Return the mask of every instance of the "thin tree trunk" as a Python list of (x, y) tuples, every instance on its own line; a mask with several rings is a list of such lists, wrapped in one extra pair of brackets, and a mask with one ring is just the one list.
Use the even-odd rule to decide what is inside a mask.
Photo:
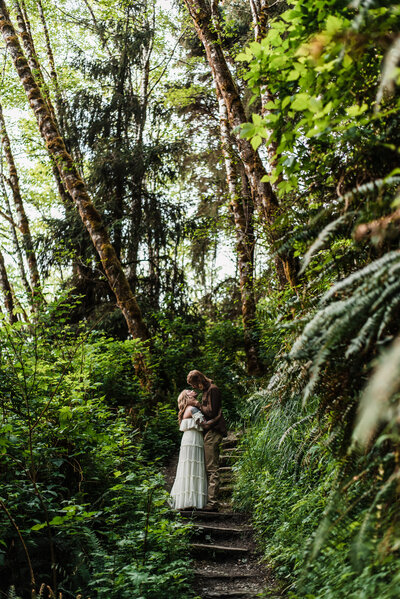
[(111, 288), (115, 294), (117, 302), (125, 318), (130, 332), (133, 337), (144, 340), (148, 338), (148, 333), (135, 297), (133, 295), (100, 216), (93, 203), (71, 157), (68, 153), (47, 105), (34, 78), (21, 48), (13, 26), (10, 21), (8, 11), (4, 0), (0, 0), (0, 29), (7, 48), (13, 60), (16, 69), (38, 123), (39, 129), (50, 155), (54, 158), (60, 173), (61, 178), (79, 211), (81, 218), (91, 237), (93, 243), (98, 253)]
[(19, 180), (9, 138), (7, 132), (1, 104), (0, 105), (0, 133), (6, 161), (8, 166), (9, 174), (7, 181), (11, 189), (16, 210), (18, 217), (18, 226), (22, 236), (22, 241), (27, 260), (30, 276), (32, 289), (34, 294), (41, 294), (40, 289), (40, 280), (36, 257), (28, 220), (23, 202), (19, 184)]
[(19, 4), (18, 0), (15, 0), (15, 4), (18, 27), (19, 27), (19, 34), (21, 38), (23, 47), (26, 54), (29, 66), (33, 76), (37, 83), (41, 91), (43, 97), (47, 104), (53, 119), (58, 126), (54, 108), (51, 101), (49, 90), (44, 78), (35, 47), (31, 32), (30, 25), (24, 5)]
[[(266, 36), (267, 32), (269, 16), (268, 14), (269, 6), (268, 0), (250, 0), (251, 11), (253, 18), (255, 41), (260, 42)], [(297, 285), (298, 279), (299, 263), (297, 258), (293, 256), (293, 251), (289, 249), (282, 254), (276, 263), (277, 270), (281, 273), (281, 279), (285, 278), (293, 289)], [(278, 163), (278, 152), (277, 154), (278, 141), (270, 139), (265, 146), (267, 153), (270, 174)], [(269, 102), (275, 100), (267, 85), (261, 87), (261, 111), (263, 116), (271, 112), (265, 107)], [(281, 173), (271, 185), (273, 191), (277, 197), (279, 183), (284, 179)]]
[[(240, 158), (242, 162), (250, 185), (254, 200), (267, 224), (267, 234), (272, 247), (276, 246), (279, 235), (275, 228), (276, 220), (279, 215), (279, 204), (277, 196), (269, 182), (262, 179), (267, 174), (258, 152), (254, 150), (249, 140), (240, 137), (239, 132), (240, 126), (247, 122), (246, 113), (223, 52), (221, 41), (218, 35), (218, 31), (213, 22), (211, 10), (206, 0), (184, 0), (200, 40), (203, 44), (216, 86), (226, 106), (231, 131), (235, 131), (235, 138)], [(278, 279), (282, 286), (287, 282), (292, 284), (296, 274), (292, 272), (292, 261), (285, 256), (277, 257), (275, 261)]]
[(133, 196), (131, 202), (131, 209), (130, 228), (131, 232), (127, 255), (128, 269), (128, 278), (135, 290), (137, 282), (137, 273), (139, 246), (140, 241), (139, 230), (143, 216), (143, 192), (145, 172), (143, 140), (144, 131), (147, 118), (147, 111), (149, 92), (150, 61), (153, 48), (153, 38), (151, 38), (147, 47), (143, 48), (140, 88), (140, 102), (139, 121), (137, 124), (135, 151), (137, 159), (136, 178)]
[(38, 6), (40, 19), (42, 23), (45, 38), (47, 54), (50, 67), (50, 76), (53, 83), (56, 96), (56, 105), (59, 109), (59, 104), (61, 100), (61, 95), (59, 86), (57, 73), (55, 65), (54, 55), (52, 50), (48, 28), (41, 0), (37, 0), (37, 4)]
[(13, 295), (10, 283), (8, 278), (7, 271), (5, 266), (4, 259), (2, 252), (0, 250), (0, 286), (2, 290), (4, 302), (5, 307), (8, 314), (9, 320), (12, 325), (18, 321), (17, 315), (14, 312), (14, 306)]
[(219, 110), (221, 141), (230, 198), (230, 206), (234, 218), (237, 246), (242, 317), (244, 332), (244, 340), (248, 374), (256, 375), (261, 373), (262, 367), (258, 357), (258, 349), (254, 339), (254, 330), (256, 306), (254, 291), (254, 256), (255, 240), (253, 223), (254, 205), (244, 168), (241, 174), (241, 188), (238, 189), (237, 173), (232, 150), (233, 141), (231, 136), (225, 103), (217, 87), (217, 94)]
[[(250, 4), (253, 20), (255, 42), (260, 42), (267, 35), (268, 15), (268, 3), (264, 0), (250, 0)], [(278, 143), (274, 140), (269, 140), (265, 147), (266, 147), (270, 172), (277, 166), (277, 151)], [(261, 109), (262, 115), (268, 114), (271, 112), (266, 107), (269, 101), (273, 101), (274, 99), (267, 86), (262, 84), (260, 92), (261, 102)], [(273, 183), (271, 185), (273, 190), (277, 195), (278, 185), (282, 180), (282, 175), (279, 175), (278, 179)]]
[(23, 260), (22, 253), (17, 234), (17, 228), (14, 222), (10, 204), (4, 182), (3, 165), (1, 162), (1, 174), (0, 172), (1, 179), (0, 184), (2, 191), (2, 193), (5, 203), (6, 216), (11, 225), (11, 231), (14, 254), (14, 257), (17, 263), (22, 283), (28, 298), (32, 298), (32, 289), (28, 281)]
[[(36, 0), (38, 7), (40, 19), (42, 23), (46, 46), (47, 55), (50, 68), (50, 76), (53, 84), (55, 95), (55, 110), (53, 106), (53, 111), (56, 115), (55, 120), (59, 130), (65, 139), (67, 136), (67, 124), (66, 120), (67, 110), (67, 101), (63, 98), (59, 83), (55, 61), (51, 43), (50, 36), (45, 14), (41, 0)], [(83, 178), (83, 158), (79, 147), (70, 146), (68, 150), (78, 166), (81, 178)], [(62, 185), (58, 171), (55, 165), (53, 167), (53, 173), (55, 177), (61, 198), (65, 204), (66, 199), (72, 203), (72, 199)], [(24, 17), (28, 29), (30, 32), (29, 19), (24, 8)], [(22, 6), (24, 7), (23, 1)]]
[(0, 507), (5, 513), (12, 525), (14, 527), (22, 545), (25, 555), (30, 575), (30, 583), (31, 599), (35, 599), (37, 595), (36, 594), (36, 585), (34, 573), (28, 549), (20, 530), (17, 524), (11, 514), (2, 500), (0, 498)]
[[(36, 51), (32, 35), (29, 21), (23, 0), (21, 4), (16, 0), (15, 3), (17, 14), (17, 20), (19, 28), (19, 32), (28, 61), (28, 63), (53, 119), (59, 130), (59, 124), (55, 109), (52, 103), (48, 86), (45, 81), (39, 60)], [(50, 156), (52, 164), (52, 171), (59, 193), (61, 199), (64, 204), (72, 203), (72, 199), (65, 188), (62, 181), (58, 170), (53, 158)], [(52, 53), (46, 24), (45, 35), (48, 52), (50, 52), (51, 60), (51, 72), (56, 81), (56, 100), (59, 100), (59, 92), (57, 76), (55, 70), (54, 58)], [(43, 17), (42, 23), (44, 19), (43, 10), (39, 11)]]
[[(184, 0), (197, 32), (199, 38), (203, 44), (215, 83), (224, 101), (227, 110), (229, 122), (232, 132), (248, 121), (244, 108), (224, 55), (219, 38), (212, 21), (211, 11), (205, 0)], [(258, 153), (253, 148), (248, 140), (240, 138), (239, 133), (234, 133), (240, 157), (244, 165), (249, 182), (255, 196), (259, 201), (268, 224), (273, 225), (279, 209), (278, 201), (269, 182), (263, 182), (262, 179), (266, 172)]]

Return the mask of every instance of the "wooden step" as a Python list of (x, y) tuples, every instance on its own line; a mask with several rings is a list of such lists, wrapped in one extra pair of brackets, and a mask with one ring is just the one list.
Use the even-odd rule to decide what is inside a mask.
[(220, 481), (221, 485), (232, 485), (232, 484), (234, 480), (233, 476), (228, 474), (223, 474), (225, 475), (220, 476)]
[(219, 526), (214, 524), (210, 525), (200, 523), (198, 524), (193, 524), (194, 530), (194, 535), (196, 538), (203, 537), (215, 539), (223, 539), (236, 538), (239, 536), (243, 536), (248, 535), (252, 528), (250, 527)]
[(223, 497), (224, 496), (231, 495), (234, 489), (234, 485), (230, 484), (231, 485), (221, 485), (219, 491), (219, 496)]
[(252, 599), (256, 597), (259, 597), (259, 593), (252, 591), (244, 590), (228, 590), (205, 590), (201, 591), (201, 598), (204, 599)]
[(234, 437), (230, 438), (226, 438), (222, 440), (221, 445), (221, 450), (225, 448), (232, 447), (236, 447), (238, 444), (238, 438)]
[(201, 523), (197, 524), (194, 524), (194, 527), (199, 528), (207, 532), (221, 532), (234, 534), (238, 534), (246, 532), (252, 529), (250, 526), (236, 527), (227, 526), (209, 525)]
[(191, 550), (191, 554), (199, 558), (203, 557), (209, 559), (212, 555), (212, 557), (217, 558), (234, 559), (240, 557), (249, 555), (249, 549), (246, 547), (233, 547), (229, 545), (203, 544), (205, 543), (190, 543)]
[(255, 577), (254, 573), (242, 572), (234, 570), (230, 573), (218, 572), (210, 572), (204, 571), (200, 569), (196, 569), (194, 572), (196, 576), (206, 579), (230, 580), (235, 579), (252, 579)]
[(247, 525), (249, 521), (249, 515), (244, 512), (235, 512), (231, 511), (231, 505), (227, 502), (219, 501), (220, 510), (215, 512), (208, 512), (197, 510), (190, 512), (186, 511), (181, 513), (182, 518), (186, 521), (191, 523), (195, 526), (204, 524), (208, 524), (218, 526), (219, 523), (236, 528), (243, 525)]

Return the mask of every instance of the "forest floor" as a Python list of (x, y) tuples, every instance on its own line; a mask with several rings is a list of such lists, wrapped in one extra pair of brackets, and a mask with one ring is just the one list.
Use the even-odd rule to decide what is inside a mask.
[[(249, 515), (235, 509), (232, 497), (234, 478), (234, 464), (241, 451), (237, 447), (238, 439), (236, 433), (231, 433), (223, 440), (221, 448), (220, 467), (221, 486), (220, 491), (220, 506), (218, 512), (208, 512), (200, 510), (182, 511), (182, 516), (192, 524), (193, 530), (191, 546), (194, 574), (193, 589), (197, 597), (203, 599), (252, 599), (256, 597), (267, 597), (271, 599), (280, 599), (284, 596), (279, 591), (278, 585), (271, 572), (262, 562), (254, 541), (254, 537)], [(174, 480), (178, 458), (178, 453), (165, 470), (166, 488), (170, 490)]]

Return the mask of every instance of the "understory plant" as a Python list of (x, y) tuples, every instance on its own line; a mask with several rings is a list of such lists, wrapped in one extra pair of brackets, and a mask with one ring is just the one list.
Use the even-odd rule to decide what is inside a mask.
[[(143, 419), (149, 395), (135, 376), (135, 359), (141, 349), (135, 341), (114, 341), (97, 332), (68, 324), (69, 302), (61, 301), (38, 311), (35, 323), (10, 325), (3, 320), (0, 332), (1, 422), (0, 428), (1, 482), (0, 505), (0, 575), (2, 591), (23, 599), (35, 596), (52, 597), (62, 593), (63, 597), (132, 598), (157, 599), (175, 594), (184, 597), (189, 596), (188, 580), (187, 529), (168, 507), (167, 496), (157, 463), (148, 457), (169, 444), (162, 438), (173, 425), (170, 413), (164, 408), (164, 427), (153, 430), (153, 437), (143, 437)], [(163, 457), (170, 451), (171, 441)]]
[(272, 297), (266, 298), (259, 316), (263, 346), (276, 349), (261, 391), (250, 399), (247, 406), (248, 432), (243, 442), (244, 455), (238, 468), (237, 500), (254, 513), (254, 520), (265, 556), (276, 568), (290, 597), (297, 599), (393, 599), (398, 596), (400, 556), (398, 511), (399, 487), (399, 295), (398, 274), (399, 247), (398, 170), (399, 134), (398, 109), (400, 7), (398, 3), (329, 0), (310, 3), (305, 0), (292, 0), (288, 9), (271, 22), (264, 39), (251, 45), (238, 59), (250, 64), (243, 74), (253, 87), (255, 98), (267, 90), (271, 96), (262, 117), (256, 114), (241, 134), (252, 139), (255, 148), (265, 139), (276, 146), (275, 163), (268, 178), (281, 194), (296, 206), (283, 217), (294, 225), (282, 243), (292, 249), (301, 262), (299, 285), (277, 306)]

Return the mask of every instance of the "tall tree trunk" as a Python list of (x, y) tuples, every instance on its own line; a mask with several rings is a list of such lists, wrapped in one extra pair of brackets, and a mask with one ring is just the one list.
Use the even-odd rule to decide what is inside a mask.
[[(253, 21), (255, 42), (260, 42), (267, 35), (268, 15), (268, 0), (250, 0), (250, 4)], [(268, 144), (265, 145), (267, 152), (270, 172), (277, 166), (277, 149), (278, 145), (275, 140), (269, 140)], [(271, 113), (266, 107), (269, 101), (273, 101), (274, 99), (267, 86), (262, 84), (260, 91), (261, 101), (261, 110), (263, 115)], [(273, 183), (271, 184), (273, 191), (277, 194), (278, 185), (282, 180), (282, 175), (279, 175), (278, 179)]]
[[(250, 0), (250, 4), (253, 20), (255, 41), (260, 42), (267, 34), (269, 16), (268, 13), (270, 7), (268, 0)], [(277, 265), (277, 268), (293, 288), (297, 285), (298, 280), (299, 264), (298, 260), (293, 254), (293, 250), (287, 250), (281, 255), (281, 259)], [(278, 145), (277, 141), (270, 139), (266, 145), (266, 149), (268, 157), (268, 163), (270, 172), (278, 165), (278, 158), (277, 149)], [(262, 85), (260, 91), (262, 116), (271, 112), (265, 107), (269, 102), (275, 100), (267, 85)], [(278, 187), (283, 178), (281, 173), (271, 185), (273, 192), (278, 196)]]
[(57, 73), (55, 64), (54, 55), (52, 49), (47, 23), (41, 0), (37, 0), (38, 9), (40, 18), (43, 28), (44, 35), (46, 44), (46, 49), (49, 63), (50, 67), (50, 77), (53, 83), (55, 92), (57, 110), (59, 111), (59, 107), (61, 104), (61, 96)]
[(18, 321), (17, 315), (14, 312), (14, 306), (13, 295), (10, 283), (8, 277), (4, 261), (3, 255), (0, 250), (0, 286), (2, 291), (4, 302), (5, 307), (8, 314), (9, 320), (12, 325)]
[[(58, 79), (57, 71), (46, 18), (41, 0), (36, 0), (45, 39), (48, 62), (50, 66), (50, 76), (55, 94), (55, 108), (51, 105), (53, 117), (56, 113), (55, 121), (61, 134), (65, 139), (66, 133), (66, 123), (65, 119), (66, 113), (66, 103), (63, 99)], [(73, 199), (64, 185), (56, 164), (51, 156), (52, 170), (60, 198), (66, 211), (70, 211), (73, 206)], [(74, 255), (72, 258), (72, 270), (77, 279), (83, 281), (86, 277), (86, 268), (80, 264), (79, 259)], [(71, 149), (71, 154), (77, 164), (83, 165), (83, 160), (79, 148), (75, 147)], [(27, 31), (29, 32), (31, 41), (30, 46), (34, 48), (29, 22), (24, 3), (22, 0), (23, 14)], [(44, 79), (40, 65), (36, 54), (37, 64), (42, 76), (38, 82), (40, 88), (42, 80), (44, 84)], [(82, 175), (82, 165), (78, 171)], [(48, 94), (48, 102), (51, 102), (50, 95)], [(46, 87), (43, 91), (46, 93), (49, 89)]]
[[(216, 28), (213, 24), (211, 10), (206, 0), (184, 0), (192, 19), (199, 38), (203, 44), (209, 65), (216, 85), (226, 106), (230, 126), (233, 131), (245, 123), (247, 119), (244, 108), (223, 52)], [(234, 133), (240, 157), (245, 168), (248, 179), (255, 197), (259, 201), (268, 224), (273, 225), (279, 209), (279, 204), (269, 182), (263, 182), (262, 179), (266, 173), (265, 169), (259, 156), (248, 140), (240, 138), (239, 133)]]
[(58, 126), (54, 108), (50, 96), (49, 90), (44, 78), (35, 47), (27, 14), (24, 5), (15, 0), (15, 6), (19, 33), (28, 62), (30, 69), (35, 80), (41, 91), (43, 97), (49, 109), (53, 119)]
[(0, 185), (5, 203), (5, 210), (8, 220), (11, 224), (11, 229), (12, 241), (14, 253), (14, 257), (17, 263), (22, 283), (26, 293), (27, 298), (32, 298), (32, 289), (28, 281), (26, 273), (21, 249), (17, 234), (17, 228), (14, 222), (10, 204), (4, 182), (3, 165), (1, 162), (1, 178)]
[(31, 281), (32, 293), (41, 295), (40, 286), (40, 280), (36, 257), (28, 220), (23, 202), (19, 184), (19, 180), (9, 138), (7, 132), (1, 104), (0, 105), (0, 134), (9, 173), (7, 180), (12, 192), (14, 203), (18, 217), (18, 226), (22, 236), (22, 242), (27, 261)]
[(257, 375), (262, 372), (262, 366), (259, 359), (257, 345), (255, 341), (254, 330), (256, 305), (254, 291), (254, 256), (255, 240), (253, 223), (254, 205), (246, 174), (243, 167), (240, 177), (241, 184), (239, 189), (235, 157), (233, 155), (233, 144), (225, 104), (217, 87), (217, 94), (219, 109), (221, 143), (225, 166), (230, 199), (230, 207), (234, 218), (239, 269), (239, 277), (241, 296), (241, 307), (244, 332), (244, 340), (248, 374)]
[[(49, 89), (45, 81), (32, 36), (30, 24), (23, 0), (21, 0), (21, 4), (16, 0), (15, 2), (18, 26), (19, 26), (19, 32), (28, 61), (30, 68), (38, 86), (47, 105), (56, 126), (60, 130), (58, 120), (55, 109), (52, 102)], [(72, 199), (62, 182), (60, 174), (52, 156), (50, 156), (52, 164), (52, 171), (59, 193), (61, 199), (64, 204), (68, 203), (72, 203)], [(51, 49), (45, 20), (45, 36), (47, 48), (51, 58), (50, 59), (52, 77), (56, 78), (56, 100), (60, 100), (60, 105), (57, 105), (59, 110), (61, 106), (57, 76), (55, 70), (54, 58)], [(44, 20), (44, 14), (39, 0), (39, 11)]]
[[(211, 69), (215, 83), (224, 102), (226, 107), (231, 130), (236, 132), (235, 137), (240, 158), (242, 162), (252, 191), (253, 197), (268, 226), (267, 232), (270, 243), (274, 249), (279, 236), (276, 227), (276, 221), (279, 216), (279, 204), (276, 194), (268, 181), (263, 181), (263, 177), (267, 174), (258, 152), (254, 150), (250, 142), (239, 135), (239, 129), (247, 120), (243, 104), (227, 63), (218, 34), (218, 29), (213, 22), (212, 14), (210, 6), (206, 0), (184, 0), (195, 27), (198, 36), (204, 47), (209, 65)], [(288, 282), (292, 285), (295, 278), (292, 261), (286, 255), (275, 259), (278, 278), (281, 285)]]
[(60, 173), (61, 178), (79, 211), (81, 218), (91, 237), (93, 243), (99, 255), (110, 286), (116, 297), (117, 303), (125, 317), (131, 336), (144, 340), (148, 338), (148, 333), (135, 297), (133, 295), (100, 216), (93, 203), (71, 157), (68, 153), (47, 105), (33, 76), (20, 45), (14, 28), (10, 21), (8, 11), (4, 0), (0, 0), (0, 29), (7, 48), (13, 60), (16, 69), (38, 123), (39, 129), (50, 155), (54, 158)]
[(137, 275), (138, 259), (140, 238), (139, 231), (143, 216), (143, 191), (145, 183), (145, 165), (143, 141), (144, 131), (146, 123), (149, 94), (150, 61), (153, 48), (153, 37), (151, 37), (147, 45), (143, 49), (141, 60), (141, 70), (142, 76), (140, 82), (140, 108), (136, 134), (135, 147), (136, 160), (137, 164), (135, 185), (130, 204), (131, 208), (130, 229), (130, 238), (128, 246), (127, 259), (128, 265), (128, 277), (131, 284), (135, 289), (137, 282)]

